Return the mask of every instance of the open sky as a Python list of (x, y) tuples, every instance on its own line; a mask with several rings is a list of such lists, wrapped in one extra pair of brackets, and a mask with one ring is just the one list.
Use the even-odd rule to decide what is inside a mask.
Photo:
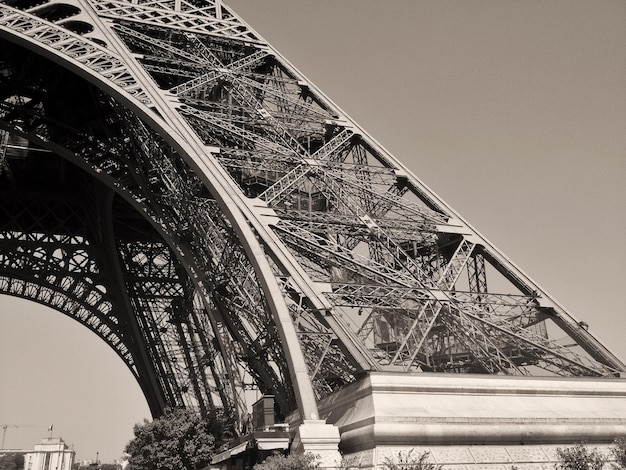
[[(626, 360), (624, 303), (626, 252), (621, 240), (626, 229), (626, 3), (622, 0), (579, 1), (575, 0), (228, 0), (228, 4), (346, 112), (565, 307), (622, 360)], [(96, 458), (109, 462), (121, 455), (125, 443), (132, 437), (132, 425), (150, 414), (137, 385), (118, 357), (85, 328), (61, 314), (30, 303), (0, 296), (0, 424), (22, 425), (7, 428), (5, 448), (31, 448), (53, 423), (53, 434), (73, 443), (79, 459)]]

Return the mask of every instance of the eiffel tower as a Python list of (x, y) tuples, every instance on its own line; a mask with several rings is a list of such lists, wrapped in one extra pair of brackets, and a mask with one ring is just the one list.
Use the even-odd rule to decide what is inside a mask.
[(105, 340), (134, 374), (155, 417), (168, 406), (186, 406), (207, 414), (218, 408), (227, 410), (237, 433), (245, 433), (250, 387), (274, 398), (280, 420), (320, 420), (320, 403), (374, 373), (412, 374), (419, 373), (499, 375), (527, 377), (620, 377), (626, 366), (541, 288), (381, 146), (220, 0), (4, 0), (0, 5), (0, 292), (38, 302), (72, 317)]

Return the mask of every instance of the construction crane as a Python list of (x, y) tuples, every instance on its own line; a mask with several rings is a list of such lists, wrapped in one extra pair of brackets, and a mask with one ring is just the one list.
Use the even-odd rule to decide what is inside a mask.
[(4, 449), (5, 447), (5, 441), (7, 429), (10, 427), (14, 428), (35, 427), (41, 427), (43, 426), (29, 425), (23, 425), (7, 424), (3, 424), (1, 425), (2, 429), (2, 441), (0, 449)]

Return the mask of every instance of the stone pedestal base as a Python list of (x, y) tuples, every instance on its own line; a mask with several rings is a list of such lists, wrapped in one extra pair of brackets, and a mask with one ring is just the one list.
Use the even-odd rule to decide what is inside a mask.
[(291, 452), (297, 452), (312, 453), (318, 457), (317, 461), (321, 467), (337, 467), (342, 459), (338, 449), (338, 445), (340, 440), (339, 429), (335, 426), (328, 424), (322, 420), (305, 420), (299, 427), (292, 441)]
[(414, 454), (428, 450), (434, 463), (443, 465), (443, 470), (509, 470), (514, 465), (525, 470), (551, 470), (556, 460), (556, 449), (583, 443), (589, 448), (608, 449), (616, 438), (626, 437), (626, 380), (618, 378), (538, 378), (497, 376), (389, 373), (373, 372), (319, 403), (320, 416), (339, 429), (341, 440), (339, 446), (347, 463), (365, 468), (381, 468), (387, 458), (415, 449)]

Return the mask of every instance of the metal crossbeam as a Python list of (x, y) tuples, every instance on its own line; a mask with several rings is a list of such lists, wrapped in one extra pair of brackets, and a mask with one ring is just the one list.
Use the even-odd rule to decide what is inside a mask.
[(170, 89), (170, 93), (177, 95), (182, 96), (198, 88), (204, 87), (210, 83), (215, 81), (227, 73), (227, 70), (230, 73), (237, 72), (248, 69), (269, 56), (269, 52), (265, 50), (258, 50), (252, 54), (228, 65), (228, 69), (221, 67), (216, 68), (195, 78)]

